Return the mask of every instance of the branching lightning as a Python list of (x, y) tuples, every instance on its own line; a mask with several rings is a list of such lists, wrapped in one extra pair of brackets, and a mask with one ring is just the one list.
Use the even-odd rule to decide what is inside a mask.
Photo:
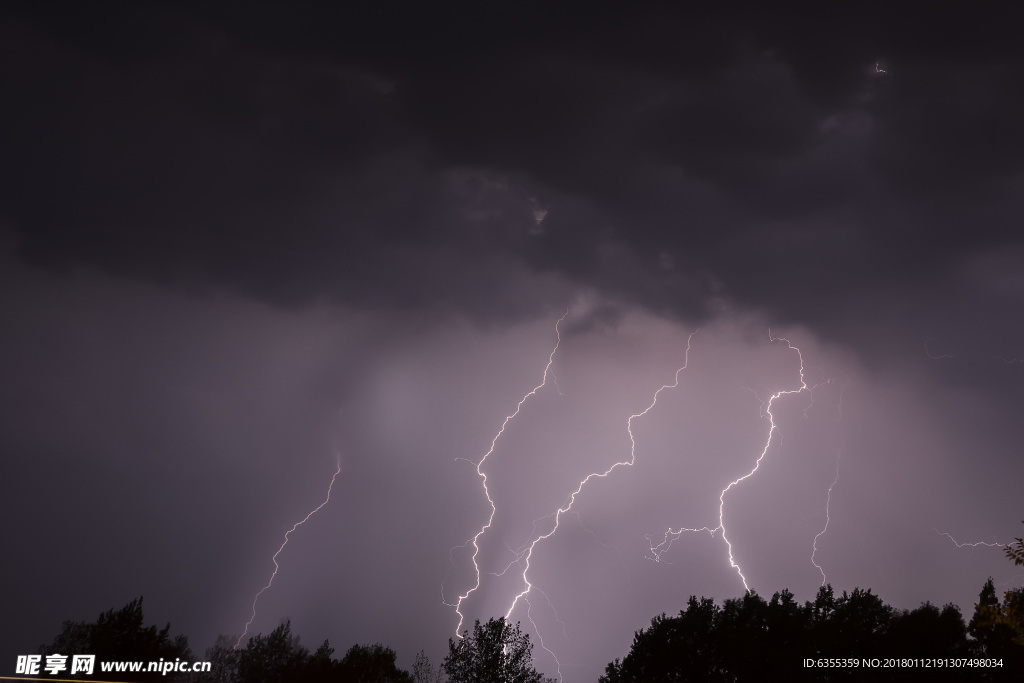
[[(480, 566), (481, 539), (493, 525), (497, 511), (484, 467), (511, 421), (517, 417), (525, 403), (549, 383), (554, 383), (553, 362), (561, 341), (559, 329), (567, 313), (555, 325), (557, 340), (543, 372), (542, 381), (520, 399), (514, 411), (505, 418), (488, 449), (475, 465), (491, 510), (486, 522), (473, 537), (459, 547), (473, 546), (472, 561), (476, 579), (473, 585), (453, 602), (442, 601), (454, 609), (459, 618), (455, 634), (460, 638), (464, 622), (463, 603), (480, 588), (483, 574), (503, 576), (515, 566), (520, 573), (523, 587), (511, 600), (504, 616), (509, 620), (521, 601), (526, 603), (526, 618), (533, 627), (542, 648), (552, 656), (561, 676), (561, 665), (556, 655), (545, 643), (532, 615), (531, 593), (535, 587), (546, 600), (565, 636), (565, 628), (549, 596), (531, 582), (530, 571), (534, 551), (540, 543), (556, 534), (565, 515), (574, 515), (583, 524), (574, 508), (577, 498), (592, 479), (609, 477), (617, 468), (635, 465), (637, 457), (637, 445), (634, 431), (635, 421), (651, 412), (657, 404), (662, 392), (679, 387), (681, 374), (688, 368), (693, 339), (699, 329), (688, 336), (683, 365), (675, 371), (672, 382), (663, 385), (655, 391), (649, 403), (644, 409), (629, 416), (626, 421), (626, 429), (630, 442), (629, 455), (604, 469), (586, 475), (553, 513), (535, 520), (527, 543), (517, 549), (507, 545), (511, 557), (506, 565), (497, 572), (484, 572)], [(750, 470), (731, 481), (720, 491), (717, 527), (668, 529), (658, 544), (649, 538), (651, 559), (659, 561), (675, 540), (685, 533), (706, 532), (713, 537), (719, 533), (726, 546), (729, 566), (735, 570), (746, 590), (750, 590), (750, 584), (734, 554), (734, 549), (725, 524), (726, 497), (742, 483), (756, 474), (770, 449), (778, 445), (779, 429), (773, 412), (777, 399), (793, 394), (809, 393), (812, 403), (804, 409), (804, 418), (813, 403), (813, 389), (835, 381), (830, 379), (813, 386), (807, 384), (803, 352), (786, 338), (773, 336), (769, 328), (768, 335), (771, 343), (785, 343), (787, 349), (795, 353), (799, 362), (798, 383), (789, 388), (776, 390), (765, 399), (759, 398), (762, 418), (768, 421), (769, 429), (763, 445)], [(811, 561), (825, 579), (825, 572), (816, 560), (817, 542), (829, 530), (831, 495), (838, 483), (840, 451), (836, 458), (836, 472), (826, 494), (825, 525), (813, 538)], [(842, 395), (839, 402), (840, 420)], [(596, 540), (596, 535), (584, 527)]]
[[(480, 552), (479, 540), (492, 525), (497, 509), (490, 493), (487, 476), (482, 468), (486, 460), (494, 451), (498, 441), (504, 432), (508, 424), (518, 415), (526, 401), (533, 396), (545, 386), (548, 380), (555, 355), (561, 342), (559, 326), (568, 315), (567, 311), (556, 323), (555, 329), (556, 335), (556, 343), (550, 354), (542, 376), (542, 381), (522, 397), (518, 403), (514, 412), (507, 416), (492, 440), (489, 448), (476, 464), (476, 471), (482, 482), (483, 491), (491, 509), (488, 520), (475, 535), (461, 547), (472, 544), (474, 551), (472, 555), (472, 561), (476, 577), (475, 585), (465, 593), (460, 595), (454, 604), (445, 602), (442, 595), (442, 600), (445, 604), (454, 608), (459, 617), (458, 624), (456, 628), (456, 636), (462, 638), (462, 626), (464, 622), (464, 616), (461, 610), (462, 603), (481, 586), (481, 571), (477, 560)], [(520, 556), (501, 572), (506, 571), (522, 557)]]
[[(553, 536), (559, 528), (562, 515), (570, 513), (577, 497), (589, 481), (596, 478), (607, 478), (616, 468), (634, 465), (636, 458), (636, 445), (632, 427), (633, 420), (643, 416), (653, 409), (661, 392), (678, 386), (680, 374), (687, 368), (692, 340), (697, 331), (695, 331), (688, 336), (683, 366), (676, 370), (673, 383), (664, 385), (656, 391), (650, 404), (641, 412), (631, 415), (627, 421), (627, 429), (630, 439), (630, 458), (616, 462), (602, 472), (594, 472), (586, 476), (568, 498), (568, 502), (554, 512), (554, 525), (550, 531), (539, 536), (528, 545), (521, 559), (523, 564), (522, 579), (526, 587), (514, 597), (504, 617), (508, 620), (522, 598), (528, 605), (528, 617), (540, 639), (540, 633), (529, 612), (528, 595), (534, 587), (528, 577), (533, 552), (538, 543)], [(554, 658), (561, 678), (561, 665), (554, 653), (544, 647)]]
[[(562, 636), (568, 641), (568, 636), (566, 632), (566, 625), (558, 615), (557, 611), (554, 606), (547, 593), (538, 587), (534, 587), (544, 597), (552, 611), (555, 621), (561, 626)], [(554, 657), (553, 652), (552, 655)]]
[(635, 437), (632, 430), (633, 420), (645, 415), (656, 406), (658, 397), (662, 391), (678, 387), (680, 373), (687, 369), (692, 340), (697, 331), (689, 334), (683, 366), (676, 370), (673, 383), (661, 386), (655, 393), (651, 402), (643, 411), (631, 415), (627, 421), (627, 429), (630, 439), (630, 457), (626, 460), (619, 461), (613, 464), (604, 471), (591, 473), (583, 479), (569, 497), (568, 503), (556, 511), (554, 527), (549, 532), (540, 536), (530, 544), (524, 557), (524, 565), (523, 578), (527, 588), (514, 598), (507, 613), (506, 618), (511, 615), (519, 599), (529, 593), (532, 587), (527, 577), (531, 557), (534, 549), (539, 542), (551, 537), (558, 530), (562, 514), (570, 512), (577, 496), (591, 479), (598, 478), (606, 478), (616, 469), (623, 466), (631, 466), (635, 464), (636, 454), (636, 448)]
[(259, 597), (270, 588), (279, 569), (277, 558), (288, 543), (290, 534), (307, 521), (329, 502), (334, 483), (341, 470), (340, 455), (337, 461), (337, 468), (330, 482), (325, 500), (285, 533), (284, 540), (281, 545), (271, 558), (274, 565), (274, 569), (267, 583), (255, 596), (252, 605), (252, 614), (243, 631), (236, 642), (235, 648), (238, 648), (248, 632), (248, 630), (255, 618), (256, 614), (256, 608)]
[[(532, 617), (532, 606), (527, 597), (523, 598), (527, 605), (527, 618), (533, 626), (538, 638), (538, 641), (542, 649), (549, 653), (556, 663), (556, 669), (559, 681), (562, 680), (561, 664), (554, 652), (546, 646), (542, 635), (536, 625)], [(563, 635), (564, 633), (564, 623), (563, 625)], [(506, 616), (506, 623), (508, 619)], [(557, 620), (557, 612), (556, 617)]]
[(769, 337), (772, 342), (784, 341), (789, 349), (796, 351), (800, 363), (799, 370), (800, 385), (797, 389), (780, 390), (771, 395), (767, 401), (762, 403), (762, 415), (768, 419), (770, 426), (768, 435), (763, 448), (754, 465), (750, 471), (729, 483), (721, 492), (719, 498), (720, 503), (718, 525), (714, 528), (705, 527), (699, 528), (690, 528), (682, 527), (675, 530), (671, 529), (667, 530), (663, 542), (650, 548), (652, 559), (659, 562), (661, 557), (684, 532), (706, 532), (713, 536), (719, 532), (727, 547), (729, 563), (739, 576), (746, 590), (750, 589), (747, 579), (733, 554), (733, 546), (727, 535), (724, 519), (725, 497), (731, 490), (756, 473), (768, 452), (777, 429), (772, 412), (773, 402), (782, 396), (810, 391), (804, 375), (805, 370), (802, 352), (786, 338), (772, 336), (769, 329)]

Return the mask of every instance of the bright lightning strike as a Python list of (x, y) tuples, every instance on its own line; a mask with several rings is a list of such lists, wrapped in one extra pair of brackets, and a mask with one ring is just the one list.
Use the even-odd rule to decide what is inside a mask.
[[(627, 421), (627, 431), (629, 435), (631, 444), (629, 459), (616, 462), (602, 472), (595, 472), (588, 475), (581, 481), (569, 497), (567, 504), (556, 511), (554, 515), (554, 526), (548, 533), (539, 536), (527, 546), (523, 559), (523, 567), (522, 578), (526, 588), (513, 598), (505, 617), (507, 621), (515, 609), (520, 599), (525, 599), (533, 588), (528, 576), (532, 554), (538, 543), (549, 538), (555, 534), (559, 527), (562, 515), (570, 512), (577, 497), (588, 482), (596, 478), (606, 478), (616, 469), (623, 466), (632, 466), (636, 459), (636, 448), (635, 437), (632, 430), (633, 420), (645, 415), (655, 407), (658, 397), (664, 390), (678, 387), (680, 374), (687, 368), (693, 336), (698, 332), (695, 331), (688, 336), (683, 366), (676, 370), (673, 383), (664, 385), (656, 391), (650, 404), (641, 412), (631, 415)], [(560, 666), (556, 657), (556, 665)]]
[[(635, 420), (654, 410), (662, 391), (679, 387), (681, 373), (687, 369), (695, 331), (688, 336), (683, 366), (675, 371), (673, 382), (662, 386), (655, 391), (649, 404), (643, 410), (629, 416), (626, 425), (630, 441), (629, 457), (614, 463), (605, 470), (593, 472), (582, 479), (560, 507), (551, 514), (534, 521), (533, 540), (515, 550), (508, 546), (512, 559), (498, 572), (483, 572), (479, 564), (480, 540), (492, 525), (497, 513), (484, 466), (510, 422), (517, 417), (526, 401), (545, 387), (550, 377), (554, 383), (553, 361), (560, 344), (559, 325), (566, 318), (565, 314), (556, 325), (557, 342), (550, 355), (540, 383), (521, 398), (514, 411), (506, 417), (486, 452), (475, 465), (491, 510), (487, 521), (475, 535), (460, 547), (473, 546), (472, 560), (476, 576), (475, 584), (452, 604), (445, 601), (442, 593), (442, 601), (454, 608), (459, 617), (456, 633), (458, 638), (465, 619), (462, 609), (463, 602), (480, 588), (483, 574), (503, 576), (515, 566), (521, 569), (523, 589), (513, 597), (504, 617), (509, 620), (521, 601), (527, 605), (526, 616), (540, 639), (542, 635), (532, 615), (531, 591), (535, 588), (543, 595), (560, 623), (550, 598), (531, 582), (529, 574), (534, 551), (541, 542), (553, 536), (559, 530), (564, 514), (579, 515), (573, 510), (576, 499), (593, 478), (607, 478), (616, 468), (635, 465), (636, 459), (636, 437), (633, 430)], [(725, 524), (725, 505), (727, 495), (746, 480), (754, 476), (771, 448), (778, 446), (777, 426), (773, 412), (776, 400), (791, 394), (808, 393), (813, 403), (813, 389), (833, 381), (828, 380), (812, 387), (807, 384), (803, 352), (786, 338), (773, 336), (769, 328), (768, 334), (770, 342), (784, 342), (789, 350), (795, 352), (799, 363), (798, 377), (799, 383), (791, 388), (775, 391), (766, 399), (760, 399), (762, 417), (768, 421), (769, 429), (764, 444), (751, 469), (725, 486), (720, 492), (718, 525), (713, 527), (669, 529), (659, 545), (650, 540), (652, 559), (659, 562), (662, 555), (681, 534), (688, 532), (704, 531), (713, 536), (719, 532), (725, 542), (730, 566), (735, 569), (746, 590), (750, 589), (749, 583), (734, 554), (734, 549)], [(814, 538), (811, 560), (824, 577), (824, 572), (816, 560), (817, 542), (828, 529), (832, 491), (838, 483), (839, 459), (837, 454), (836, 475), (828, 489), (826, 497), (826, 525)], [(554, 658), (561, 679), (561, 665), (555, 653), (541, 640), (541, 647)], [(551, 520), (547, 531), (537, 528), (541, 520)], [(806, 417), (810, 405), (803, 411)], [(840, 396), (840, 420), (842, 395)]]
[(730, 483), (720, 494), (719, 525), (722, 531), (722, 537), (728, 548), (730, 566), (735, 568), (743, 583), (745, 590), (749, 590), (748, 582), (739, 565), (734, 561), (732, 544), (727, 537), (724, 522), (724, 515), (725, 495), (733, 488), (756, 473), (768, 451), (774, 434), (778, 430), (771, 411), (774, 400), (785, 395), (800, 393), (808, 389), (804, 375), (804, 363), (802, 353), (799, 348), (793, 346), (788, 339), (773, 337), (769, 329), (769, 337), (772, 342), (779, 341), (785, 341), (789, 349), (796, 350), (800, 365), (799, 370), (800, 388), (792, 390), (779, 390), (768, 399), (764, 414), (769, 418), (770, 427), (767, 439), (761, 453), (757, 459), (753, 468), (750, 472)]
[(472, 561), (476, 577), (475, 585), (465, 593), (460, 595), (454, 604), (444, 603), (449, 606), (454, 607), (459, 619), (456, 629), (456, 636), (462, 638), (462, 626), (465, 617), (461, 611), (462, 603), (481, 586), (481, 572), (477, 559), (480, 551), (479, 540), (492, 525), (497, 509), (490, 493), (487, 476), (482, 467), (489, 456), (494, 452), (497, 443), (508, 425), (520, 412), (525, 402), (543, 388), (547, 383), (555, 355), (561, 342), (559, 326), (568, 315), (568, 310), (555, 324), (556, 342), (544, 370), (541, 383), (525, 394), (518, 403), (514, 412), (507, 416), (492, 441), (488, 450), (476, 464), (476, 471), (481, 480), (485, 496), (491, 508), (488, 520), (471, 540), (462, 545), (472, 544), (474, 551), (472, 557)]
[(248, 630), (255, 618), (256, 614), (256, 606), (259, 598), (264, 592), (270, 588), (279, 569), (277, 558), (288, 543), (290, 534), (307, 521), (329, 502), (334, 483), (341, 470), (340, 455), (337, 462), (337, 468), (330, 482), (325, 500), (318, 506), (306, 515), (302, 520), (298, 522), (288, 531), (284, 534), (284, 540), (272, 558), (274, 569), (267, 584), (257, 593), (253, 600), (251, 616), (238, 640), (236, 641), (235, 648), (239, 647), (242, 641), (247, 634)]
[(747, 473), (729, 483), (720, 493), (719, 519), (717, 527), (688, 528), (682, 527), (676, 530), (671, 529), (667, 530), (663, 542), (650, 548), (652, 558), (656, 561), (660, 561), (661, 555), (669, 549), (674, 541), (687, 532), (706, 532), (713, 536), (716, 532), (721, 532), (721, 536), (727, 547), (729, 563), (739, 576), (746, 590), (750, 589), (747, 579), (733, 554), (733, 546), (727, 535), (727, 531), (724, 522), (725, 496), (733, 489), (756, 473), (768, 452), (777, 429), (772, 412), (772, 407), (775, 400), (783, 396), (810, 391), (804, 375), (805, 370), (802, 352), (786, 338), (772, 336), (769, 329), (769, 338), (771, 342), (784, 341), (789, 349), (796, 351), (799, 361), (799, 374), (800, 384), (798, 388), (778, 391), (770, 396), (767, 402), (762, 402), (762, 415), (768, 418), (770, 426), (768, 435), (763, 448), (752, 469)]

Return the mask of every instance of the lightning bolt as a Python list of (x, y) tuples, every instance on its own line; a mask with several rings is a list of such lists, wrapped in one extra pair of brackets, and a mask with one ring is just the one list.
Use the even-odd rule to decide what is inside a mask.
[[(534, 520), (533, 540), (515, 550), (508, 546), (512, 559), (496, 576), (501, 576), (516, 566), (521, 567), (523, 589), (513, 597), (504, 617), (509, 621), (521, 601), (527, 605), (526, 616), (537, 634), (543, 649), (552, 656), (561, 675), (561, 665), (556, 655), (546, 644), (532, 616), (532, 604), (529, 596), (535, 587), (544, 596), (559, 622), (554, 607), (546, 593), (532, 583), (530, 573), (533, 553), (539, 544), (557, 533), (565, 514), (579, 515), (573, 509), (577, 498), (592, 479), (609, 477), (617, 468), (634, 465), (636, 461), (636, 436), (634, 432), (635, 421), (654, 410), (663, 391), (679, 387), (681, 373), (688, 368), (693, 339), (699, 329), (688, 336), (683, 365), (675, 371), (672, 382), (663, 385), (655, 391), (649, 404), (642, 410), (629, 416), (625, 424), (630, 440), (629, 456), (604, 469), (592, 472), (581, 480), (562, 505), (551, 514)], [(796, 354), (799, 363), (798, 384), (790, 388), (777, 390), (766, 399), (760, 399), (762, 416), (769, 424), (767, 437), (751, 469), (727, 484), (720, 492), (718, 524), (714, 527), (668, 529), (659, 545), (650, 540), (652, 560), (660, 561), (662, 555), (678, 537), (687, 532), (706, 532), (713, 536), (719, 533), (726, 545), (729, 564), (737, 573), (746, 590), (750, 589), (749, 581), (736, 559), (725, 521), (726, 497), (742, 483), (756, 474), (769, 451), (777, 442), (776, 434), (779, 430), (773, 411), (777, 400), (792, 394), (809, 393), (813, 402), (813, 390), (824, 384), (831, 384), (831, 379), (812, 387), (807, 384), (803, 352), (787, 338), (774, 336), (769, 328), (768, 333), (770, 343), (783, 343)], [(476, 577), (474, 585), (453, 603), (446, 603), (454, 608), (459, 617), (456, 633), (458, 637), (465, 619), (461, 608), (464, 601), (480, 588), (483, 573), (479, 567), (480, 539), (492, 526), (497, 510), (490, 491), (484, 465), (511, 421), (519, 414), (526, 401), (542, 389), (554, 375), (550, 368), (560, 344), (559, 325), (565, 318), (565, 314), (556, 325), (557, 342), (549, 357), (540, 383), (521, 398), (513, 412), (506, 417), (486, 452), (475, 465), (491, 510), (488, 520), (478, 532), (460, 547), (473, 546), (472, 560)], [(825, 575), (816, 561), (817, 542), (828, 529), (831, 494), (838, 482), (839, 460), (837, 455), (836, 475), (829, 487), (826, 498), (826, 526), (814, 538), (811, 561)], [(538, 528), (541, 520), (551, 520), (547, 532)], [(841, 421), (841, 395), (839, 408)]]
[[(829, 378), (810, 387), (808, 391), (810, 398), (808, 404), (804, 409), (802, 415), (804, 420), (808, 419), (808, 414), (811, 408), (813, 408), (815, 404), (814, 399), (814, 391), (818, 389), (819, 387), (831, 385), (837, 378)], [(841, 417), (841, 396), (847, 386), (844, 384), (841, 388), (839, 407), (839, 412)]]
[[(830, 510), (831, 494), (839, 479), (839, 467), (842, 454), (842, 447), (840, 446), (837, 452), (836, 459), (836, 471), (835, 476), (827, 491), (825, 511), (826, 521), (824, 527), (814, 538), (812, 545), (811, 562), (822, 574), (823, 580), (821, 585), (825, 587), (827, 580), (825, 573), (821, 566), (816, 563), (817, 541), (827, 532), (830, 522)], [(842, 408), (843, 398), (849, 383), (844, 383), (841, 387), (837, 403), (837, 418), (836, 427), (838, 428), (842, 422)], [(813, 387), (811, 395), (813, 401)], [(826, 383), (832, 383), (831, 379)], [(804, 414), (806, 418), (806, 409)]]
[(727, 543), (730, 566), (736, 570), (742, 581), (745, 589), (749, 591), (749, 584), (739, 565), (735, 562), (732, 543), (728, 539), (724, 522), (724, 515), (725, 497), (728, 492), (745, 480), (753, 476), (758, 470), (771, 445), (772, 439), (777, 429), (772, 412), (772, 406), (775, 400), (786, 395), (800, 393), (808, 389), (804, 375), (804, 363), (802, 353), (799, 348), (793, 346), (787, 338), (773, 337), (769, 328), (769, 338), (772, 342), (785, 341), (789, 349), (796, 350), (800, 365), (799, 370), (800, 388), (792, 390), (781, 390), (772, 395), (768, 400), (764, 413), (769, 418), (770, 428), (765, 444), (751, 471), (730, 483), (722, 492), (720, 496), (719, 519), (719, 526), (722, 532), (722, 539)]
[[(532, 605), (525, 595), (523, 598), (527, 605), (527, 618), (533, 626), (538, 638), (539, 643), (542, 649), (549, 653), (556, 663), (556, 669), (559, 681), (562, 681), (562, 675), (560, 662), (554, 652), (546, 646), (542, 635), (532, 617)], [(563, 636), (564, 634), (564, 623), (563, 625)], [(551, 609), (554, 611), (553, 604)], [(508, 619), (506, 616), (506, 623)], [(548, 601), (551, 605), (550, 600)], [(557, 620), (557, 612), (556, 617)]]
[(830, 521), (830, 508), (831, 494), (839, 479), (839, 464), (841, 456), (841, 448), (836, 458), (836, 470), (835, 477), (828, 489), (825, 509), (826, 519), (825, 524), (821, 531), (815, 536), (812, 545), (811, 562), (819, 571), (822, 575), (822, 586), (826, 585), (827, 578), (825, 573), (821, 566), (816, 562), (817, 545), (818, 539), (827, 532)]
[[(678, 386), (680, 374), (687, 368), (693, 337), (700, 330), (696, 330), (688, 336), (683, 366), (676, 370), (673, 383), (661, 386), (655, 393), (650, 404), (643, 410), (630, 416), (627, 421), (627, 432), (630, 438), (630, 455), (628, 459), (616, 462), (605, 470), (591, 473), (582, 480), (568, 498), (568, 502), (553, 513), (554, 521), (552, 529), (546, 533), (539, 536), (527, 546), (521, 556), (515, 562), (522, 561), (522, 579), (526, 587), (514, 597), (505, 616), (507, 622), (521, 599), (528, 604), (527, 616), (541, 640), (542, 635), (530, 615), (530, 604), (527, 596), (534, 587), (528, 577), (533, 552), (539, 543), (551, 537), (558, 531), (562, 515), (570, 513), (577, 497), (589, 481), (598, 478), (607, 478), (616, 468), (634, 465), (636, 458), (636, 444), (632, 428), (634, 420), (645, 415), (653, 409), (661, 392)], [(554, 659), (559, 672), (559, 680), (561, 680), (561, 666), (557, 657), (549, 648), (543, 647)]]
[(880, 67), (880, 63), (876, 61), (875, 68), (875, 73), (880, 74), (887, 74), (887, 70), (884, 70), (886, 69)]
[(246, 624), (242, 634), (236, 642), (235, 648), (239, 647), (241, 642), (247, 634), (248, 630), (255, 618), (256, 614), (256, 608), (259, 597), (270, 588), (279, 569), (277, 558), (288, 543), (290, 534), (307, 521), (329, 502), (334, 483), (341, 470), (340, 455), (337, 461), (337, 468), (330, 482), (325, 500), (285, 533), (284, 540), (281, 545), (271, 558), (274, 565), (274, 569), (267, 583), (255, 596), (252, 605), (252, 613), (250, 619)]
[[(481, 586), (481, 572), (477, 559), (480, 551), (479, 540), (492, 525), (497, 509), (489, 491), (487, 474), (481, 469), (486, 460), (494, 451), (498, 441), (511, 421), (518, 415), (526, 401), (531, 397), (537, 394), (547, 383), (555, 355), (561, 342), (560, 333), (560, 325), (568, 315), (567, 311), (555, 324), (556, 343), (550, 354), (542, 376), (542, 381), (522, 397), (519, 401), (514, 412), (507, 416), (492, 440), (489, 448), (476, 464), (476, 471), (482, 482), (483, 491), (491, 509), (488, 520), (473, 537), (461, 546), (472, 545), (474, 549), (472, 556), (472, 561), (476, 577), (475, 585), (465, 593), (460, 595), (454, 604), (446, 602), (442, 594), (442, 603), (454, 608), (459, 617), (458, 624), (456, 628), (456, 636), (461, 639), (462, 626), (465, 618), (461, 610), (461, 604)], [(521, 555), (501, 572), (502, 574), (520, 559)]]
[(957, 548), (985, 546), (990, 547), (1005, 547), (1005, 544), (990, 542), (979, 541), (977, 542), (958, 542), (953, 536), (946, 532), (940, 532), (936, 529), (933, 528), (933, 531), (942, 536), (945, 536), (951, 540)]
[(804, 362), (801, 350), (793, 345), (788, 339), (781, 337), (773, 337), (769, 328), (768, 334), (771, 342), (785, 342), (788, 348), (796, 352), (799, 360), (799, 375), (800, 385), (797, 389), (780, 390), (771, 395), (767, 401), (762, 403), (762, 416), (767, 417), (770, 426), (767, 438), (761, 452), (750, 471), (729, 483), (721, 492), (719, 498), (720, 503), (718, 525), (714, 528), (705, 527), (699, 528), (690, 528), (682, 527), (676, 530), (668, 529), (665, 534), (664, 539), (659, 545), (649, 548), (653, 559), (659, 562), (661, 557), (683, 533), (694, 532), (706, 532), (713, 536), (719, 532), (727, 547), (729, 563), (731, 568), (735, 569), (743, 584), (745, 590), (750, 590), (748, 581), (733, 554), (733, 546), (728, 537), (724, 521), (725, 498), (729, 492), (756, 473), (768, 452), (777, 429), (772, 412), (772, 407), (775, 400), (787, 395), (811, 391), (806, 382)]

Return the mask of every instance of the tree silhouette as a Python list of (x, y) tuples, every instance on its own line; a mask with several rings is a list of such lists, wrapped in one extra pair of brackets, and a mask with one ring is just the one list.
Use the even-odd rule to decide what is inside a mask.
[[(78, 654), (96, 655), (96, 670), (93, 677), (97, 675), (100, 662), (121, 660), (150, 661), (164, 660), (174, 662), (177, 658), (187, 662), (193, 659), (186, 635), (170, 636), (170, 623), (158, 630), (156, 626), (144, 626), (143, 600), (141, 596), (118, 610), (111, 609), (100, 614), (95, 623), (65, 621), (61, 633), (48, 645), (41, 646), (38, 651), (42, 655), (53, 654), (73, 655)], [(152, 673), (148, 672), (130, 673), (104, 672), (103, 677), (108, 680), (155, 681), (172, 681), (182, 679), (183, 675)], [(62, 672), (62, 678), (71, 676), (68, 672)], [(88, 676), (74, 674), (75, 678)]]
[(327, 640), (312, 654), (300, 644), (298, 637), (292, 635), (290, 621), (286, 620), (267, 636), (259, 634), (250, 638), (244, 649), (234, 649), (231, 637), (221, 636), (215, 646), (207, 651), (207, 658), (211, 663), (211, 672), (197, 679), (203, 683), (282, 683), (299, 681), (303, 683), (413, 683), (412, 675), (396, 666), (397, 655), (394, 650), (379, 644), (369, 646), (353, 645), (341, 660), (332, 659), (334, 651)]
[[(657, 616), (648, 628), (636, 632), (628, 656), (608, 664), (600, 683), (645, 683), (649, 681), (686, 681), (719, 682), (779, 680), (784, 681), (903, 681), (911, 679), (903, 669), (859, 668), (865, 659), (960, 657), (979, 656), (958, 608), (952, 604), (939, 608), (927, 602), (912, 611), (894, 609), (869, 590), (856, 589), (837, 597), (830, 586), (820, 588), (814, 601), (800, 605), (789, 591), (776, 592), (768, 603), (751, 590), (739, 599), (728, 599), (719, 607), (712, 599), (691, 597), (677, 617)], [(1012, 670), (1019, 677), (1015, 662), (1006, 662), (1009, 668), (989, 673), (963, 667), (928, 671), (928, 680), (956, 681), (996, 680)], [(858, 667), (804, 666), (804, 659), (816, 660), (857, 659)]]
[[(969, 628), (971, 636), (977, 640), (985, 652), (992, 656), (1024, 656), (1024, 588), (1011, 589), (1005, 592), (1001, 603), (997, 598), (991, 576), (981, 591)], [(1005, 549), (1007, 557), (1017, 565), (1024, 564), (1024, 540), (1018, 538)]]
[(449, 639), (449, 653), (442, 665), (450, 683), (550, 683), (554, 679), (547, 679), (532, 667), (532, 645), (527, 634), (523, 634), (518, 623), (513, 629), (503, 618), (491, 619), (483, 625), (477, 619), (471, 636), (467, 630), (459, 640)]
[(352, 646), (337, 666), (338, 680), (354, 683), (413, 683), (413, 677), (407, 672), (396, 667), (396, 652), (379, 644), (370, 646), (356, 645)]
[(422, 649), (416, 656), (412, 671), (413, 683), (442, 683), (444, 673), (441, 664), (435, 670), (432, 666), (429, 658)]
[[(235, 648), (230, 637), (220, 636), (216, 644), (205, 655), (211, 663), (211, 672), (201, 679), (206, 683), (284, 683), (305, 672), (305, 666), (310, 657), (308, 650), (300, 645), (298, 636), (292, 636), (290, 621), (286, 620), (267, 635), (260, 634), (250, 637), (245, 648)], [(325, 654), (329, 662), (333, 651), (326, 641), (316, 653), (321, 660)]]
[[(1014, 632), (1015, 643), (1024, 646), (1024, 587), (1013, 590), (1007, 591), (1004, 595), (1004, 601), (996, 620), (1010, 628)], [(1024, 565), (1024, 538), (1019, 537), (1005, 547), (1005, 555), (1017, 566)]]
[(958, 606), (948, 604), (941, 609), (927, 601), (915, 610), (896, 614), (883, 638), (884, 646), (891, 653), (940, 653), (946, 656), (959, 657), (968, 657), (973, 654), (971, 646), (967, 639), (967, 629)]

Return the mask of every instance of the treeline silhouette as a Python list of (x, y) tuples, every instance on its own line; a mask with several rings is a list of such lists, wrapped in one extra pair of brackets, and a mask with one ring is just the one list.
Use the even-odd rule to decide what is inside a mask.
[[(170, 624), (159, 630), (154, 626), (144, 626), (141, 596), (120, 609), (103, 612), (94, 623), (65, 621), (61, 633), (50, 644), (39, 647), (38, 671), (25, 673), (37, 681), (40, 674), (59, 675), (59, 680), (96, 680), (138, 683), (153, 681), (191, 683), (473, 683), (492, 680), (513, 683), (556, 683), (534, 670), (532, 663), (532, 644), (517, 622), (514, 627), (503, 618), (475, 623), (473, 632), (464, 631), (460, 639), (449, 639), (449, 653), (435, 669), (423, 651), (417, 655), (411, 673), (396, 666), (397, 652), (380, 644), (352, 646), (341, 659), (333, 657), (335, 651), (326, 640), (313, 652), (301, 645), (299, 637), (292, 634), (290, 621), (286, 620), (267, 635), (260, 634), (250, 637), (244, 647), (235, 647), (233, 639), (222, 634), (201, 660), (210, 663), (209, 672), (182, 670), (123, 672), (102, 670), (101, 662), (142, 661), (144, 670), (150, 662), (193, 664), (196, 660), (185, 635), (170, 637)], [(45, 671), (49, 655), (63, 655), (64, 660), (73, 655), (96, 655), (93, 671), (71, 673), (66, 660), (62, 671)]]
[(990, 578), (982, 589), (974, 615), (966, 624), (958, 607), (949, 603), (941, 608), (927, 602), (911, 611), (892, 608), (869, 590), (856, 589), (836, 597), (831, 586), (821, 587), (814, 600), (800, 604), (788, 590), (773, 594), (769, 602), (752, 591), (718, 605), (710, 599), (691, 597), (685, 609), (672, 618), (663, 614), (653, 619), (650, 627), (637, 632), (628, 655), (609, 664), (599, 683), (636, 683), (658, 681), (899, 681), (921, 680), (962, 681), (1024, 681), (1024, 633), (995, 618), (1022, 589), (1016, 590), (1000, 604)]
[[(858, 589), (836, 596), (831, 586), (821, 587), (814, 600), (800, 604), (787, 589), (775, 594), (767, 601), (752, 591), (718, 605), (713, 599), (692, 597), (677, 616), (657, 615), (649, 628), (638, 631), (627, 655), (608, 664), (599, 683), (795, 681), (1024, 681), (1024, 587), (1006, 591), (1000, 600), (990, 577), (983, 587), (968, 623), (954, 604), (938, 607), (927, 602), (913, 610), (901, 610), (887, 605), (871, 591)], [(61, 671), (59, 678), (132, 682), (163, 681), (199, 683), (553, 683), (533, 668), (530, 637), (503, 619), (492, 619), (449, 641), (448, 656), (435, 668), (421, 650), (410, 673), (397, 667), (395, 651), (380, 644), (353, 646), (339, 659), (327, 640), (313, 652), (302, 646), (287, 620), (267, 635), (257, 634), (239, 648), (225, 635), (199, 659), (211, 662), (210, 672), (101, 672), (101, 661), (196, 662), (185, 635), (171, 636), (169, 627), (144, 626), (141, 596), (121, 609), (103, 612), (94, 623), (66, 621), (58, 637), (38, 649), (45, 667), (46, 655), (94, 654), (97, 664), (91, 675)], [(1018, 539), (1004, 550), (1011, 561), (1024, 566), (1024, 540)]]

